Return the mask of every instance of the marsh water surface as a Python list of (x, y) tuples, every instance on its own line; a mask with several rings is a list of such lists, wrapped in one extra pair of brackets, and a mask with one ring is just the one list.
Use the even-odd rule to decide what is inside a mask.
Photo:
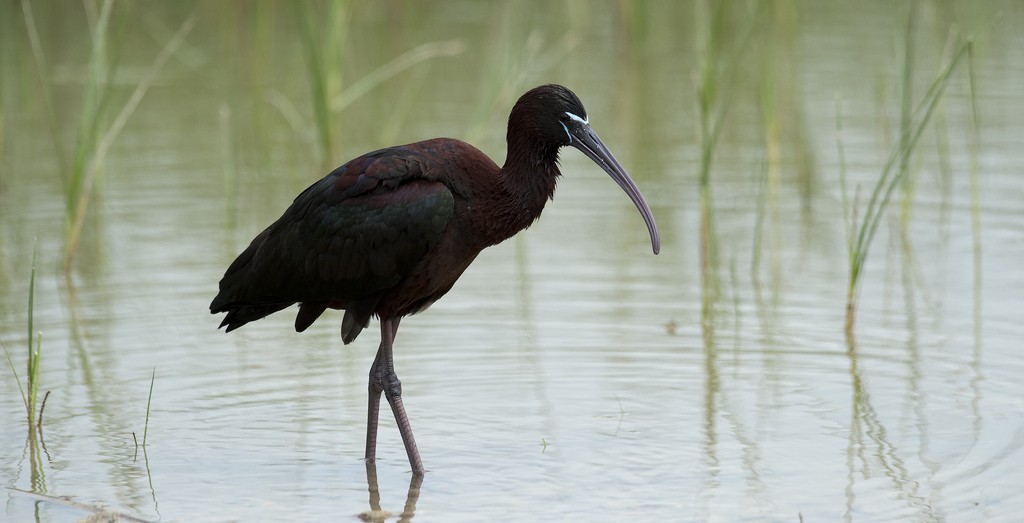
[[(379, 2), (347, 6), (195, 2), (113, 6), (110, 15), (108, 108), (96, 127), (107, 130), (180, 25), (193, 15), (195, 25), (155, 77), (97, 168), (79, 243), (68, 264), (68, 166), (89, 83), (91, 43), (102, 5), (70, 2), (3, 3), (0, 119), (0, 336), (20, 379), (0, 368), (0, 520), (75, 521), (103, 509), (140, 519), (174, 521), (346, 520), (403, 515), (425, 521), (1012, 521), (1024, 512), (1024, 176), (1024, 10), (1017, 2), (663, 2)], [(340, 313), (328, 313), (304, 334), (295, 334), (290, 310), (225, 335), (207, 309), (225, 268), (254, 235), (279, 216), (298, 192), (343, 161), (375, 148), (438, 136), (466, 138), (501, 163), (508, 110), (522, 91), (547, 81), (565, 84), (581, 95), (593, 126), (646, 193), (662, 231), (662, 254), (652, 255), (646, 229), (632, 204), (601, 170), (572, 148), (562, 151), (563, 180), (539, 223), (482, 254), (445, 299), (402, 323), (395, 354), (406, 403), (428, 473), (420, 485), (413, 480), (393, 419), (383, 416), (373, 483), (362, 460), (367, 372), (378, 342), (375, 324), (348, 347), (339, 340)], [(904, 79), (916, 105), (965, 38), (974, 37), (972, 55), (958, 64), (878, 228), (859, 288), (852, 336), (844, 331), (849, 271), (846, 227), (859, 219), (899, 137)], [(336, 60), (323, 85), (347, 96), (330, 114), (330, 147), (320, 140), (303, 21), (311, 19), (317, 44)], [(29, 283), (35, 250), (34, 330), (41, 335), (39, 394), (49, 391), (40, 431), (29, 431), (21, 392), (26, 384)], [(708, 121), (720, 123), (713, 148), (702, 148), (700, 93), (714, 85)], [(23, 5), (30, 4), (39, 47), (32, 45)], [(704, 158), (711, 161), (703, 202), (699, 177)]]

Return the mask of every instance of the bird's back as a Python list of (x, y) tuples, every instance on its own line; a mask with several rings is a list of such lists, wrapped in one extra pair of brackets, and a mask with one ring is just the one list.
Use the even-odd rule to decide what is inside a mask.
[(297, 303), (301, 306), (295, 329), (304, 330), (328, 307), (346, 309), (343, 332), (346, 342), (351, 341), (368, 322), (381, 299), (407, 276), (440, 241), (453, 216), (456, 199), (437, 172), (436, 160), (424, 153), (422, 142), (372, 152), (348, 162), (302, 192), (278, 220), (257, 236), (229, 267), (220, 283), (220, 292), (210, 305), (211, 313), (228, 312), (222, 324), (230, 331)]

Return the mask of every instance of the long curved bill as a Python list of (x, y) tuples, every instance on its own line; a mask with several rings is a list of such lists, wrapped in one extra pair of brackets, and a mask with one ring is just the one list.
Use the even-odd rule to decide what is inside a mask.
[(586, 121), (577, 117), (573, 118), (573, 125), (567, 127), (572, 140), (570, 145), (580, 150), (609, 174), (614, 181), (624, 190), (636, 206), (645, 221), (650, 234), (654, 254), (658, 254), (660, 250), (660, 238), (656, 223), (651, 210), (639, 189), (621, 165), (599, 138)]

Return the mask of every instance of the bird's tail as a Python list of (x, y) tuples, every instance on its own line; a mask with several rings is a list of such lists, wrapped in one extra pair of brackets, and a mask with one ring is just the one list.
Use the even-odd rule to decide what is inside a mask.
[(220, 295), (211, 304), (210, 309), (212, 314), (227, 312), (226, 316), (219, 327), (226, 327), (226, 332), (230, 332), (250, 322), (258, 320), (294, 304), (293, 302), (272, 301), (268, 302), (226, 303), (219, 303)]

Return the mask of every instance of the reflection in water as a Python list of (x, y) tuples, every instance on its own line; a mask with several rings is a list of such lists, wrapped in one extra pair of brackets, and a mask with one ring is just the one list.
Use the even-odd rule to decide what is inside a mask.
[(29, 456), (30, 470), (30, 483), (34, 492), (47, 493), (46, 480), (46, 476), (42, 458), (43, 454), (47, 455), (48, 461), (52, 463), (46, 450), (42, 429), (34, 424), (28, 424), (28, 432), (25, 445), (25, 448)]
[[(851, 382), (852, 414), (849, 445), (847, 451), (848, 472), (847, 503), (844, 520), (853, 521), (856, 507), (854, 494), (857, 475), (870, 470), (876, 465), (881, 467), (884, 475), (888, 477), (899, 495), (919, 517), (926, 521), (939, 521), (943, 519), (936, 513), (932, 504), (920, 494), (922, 482), (912, 478), (907, 466), (902, 456), (903, 452), (890, 441), (886, 427), (871, 402), (871, 398), (858, 365), (858, 354), (854, 338), (852, 334), (847, 337), (848, 348), (847, 352)], [(860, 467), (856, 467), (854, 456), (860, 460)], [(866, 435), (870, 443), (864, 439)]]
[[(146, 476), (153, 505), (153, 511), (157, 516), (158, 520), (162, 518), (155, 488), (153, 484), (153, 475), (150, 466), (150, 462), (147, 450), (144, 444), (142, 445), (143, 459)], [(133, 437), (135, 436), (133, 432)]]
[[(149, 523), (144, 519), (138, 518), (129, 514), (118, 512), (102, 506), (83, 503), (76, 501), (65, 496), (54, 496), (41, 492), (31, 492), (13, 488), (9, 488), (11, 493), (34, 500), (34, 521), (47, 521), (53, 512), (47, 509), (54, 507), (70, 508), (89, 515), (78, 521), (87, 522), (110, 522)], [(65, 516), (67, 511), (61, 511)]]
[(713, 319), (704, 318), (702, 322), (704, 371), (703, 410), (703, 467), (706, 477), (703, 484), (704, 494), (700, 496), (702, 520), (709, 520), (712, 512), (707, 504), (720, 485), (719, 477), (722, 467), (717, 454), (718, 450), (718, 436), (716, 428), (716, 422), (718, 415), (716, 406), (718, 401), (719, 389), (719, 380), (717, 364), (717, 348), (714, 342), (713, 325)]
[[(366, 462), (366, 480), (368, 488), (370, 510), (359, 514), (361, 520), (371, 522), (381, 522), (390, 518), (395, 514), (382, 508), (377, 476), (376, 464), (372, 462)], [(412, 474), (410, 480), (405, 503), (402, 511), (399, 515), (398, 521), (404, 522), (412, 520), (415, 514), (416, 504), (419, 498), (421, 486), (424, 478), (423, 474)]]
[(517, 324), (517, 347), (525, 361), (524, 366), (528, 369), (527, 375), (533, 377), (529, 381), (533, 400), (537, 406), (536, 410), (542, 421), (540, 425), (542, 444), (546, 448), (548, 444), (545, 437), (553, 433), (552, 405), (546, 385), (548, 383), (547, 374), (538, 348), (537, 319), (533, 305), (536, 299), (533, 287), (532, 269), (529, 263), (529, 247), (522, 234), (512, 238), (515, 252), (514, 269), (516, 284), (514, 298)]

